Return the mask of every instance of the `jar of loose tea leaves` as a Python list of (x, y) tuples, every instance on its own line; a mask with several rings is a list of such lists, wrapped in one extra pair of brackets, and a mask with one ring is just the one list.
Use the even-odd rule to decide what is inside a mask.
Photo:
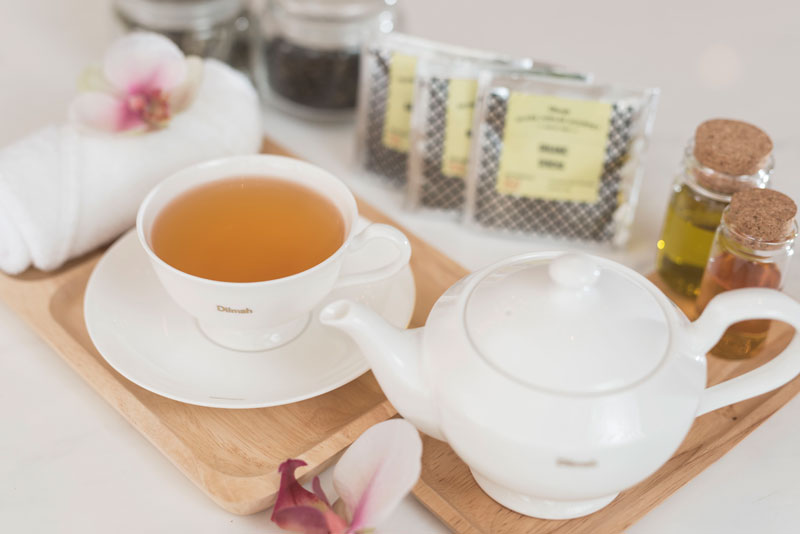
[(657, 271), (664, 282), (673, 290), (687, 297), (695, 298), (699, 292), (701, 279), (708, 260), (712, 242), (723, 212), (735, 192), (767, 187), (773, 171), (772, 140), (760, 128), (744, 122), (724, 119), (713, 119), (701, 124), (686, 148), (681, 171), (675, 180), (660, 239), (657, 244)]
[(259, 90), (263, 98), (290, 112), (312, 119), (334, 119), (349, 116), (355, 107), (359, 80), (360, 48), (365, 39), (373, 33), (387, 33), (393, 31), (396, 25), (395, 0), (268, 0), (258, 16), (259, 37), (254, 58), (253, 70)]
[(175, 42), (185, 54), (216, 58), (229, 63), (235, 67), (246, 71), (249, 67), (248, 51), (250, 38), (249, 33), (249, 21), (244, 0), (114, 0), (114, 6), (117, 17), (128, 31), (141, 30), (152, 31), (163, 34)]
[[(722, 221), (714, 237), (709, 260), (702, 278), (697, 303), (698, 311), (702, 312), (712, 298), (723, 291), (754, 287), (777, 289), (782, 288), (799, 230), (796, 222), (797, 206), (791, 198), (774, 190), (752, 189), (734, 194), (730, 204), (723, 213)], [(741, 359), (756, 356), (762, 349), (772, 321), (765, 319), (756, 319), (739, 322), (729, 327), (719, 342), (710, 350), (710, 354), (728, 359)]]

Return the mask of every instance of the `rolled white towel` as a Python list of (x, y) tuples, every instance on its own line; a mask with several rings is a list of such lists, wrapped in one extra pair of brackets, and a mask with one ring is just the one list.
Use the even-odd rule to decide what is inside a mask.
[(0, 151), (0, 269), (10, 274), (20, 273), (32, 265), (43, 270), (54, 270), (70, 258), (80, 255), (108, 242), (133, 225), (138, 206), (151, 188), (168, 175), (194, 163), (223, 156), (259, 152), (262, 134), (258, 100), (252, 85), (242, 74), (215, 60), (206, 60), (201, 84), (196, 97), (188, 109), (174, 117), (166, 128), (145, 134), (107, 135), (85, 132), (71, 125), (49, 126), (5, 148)]

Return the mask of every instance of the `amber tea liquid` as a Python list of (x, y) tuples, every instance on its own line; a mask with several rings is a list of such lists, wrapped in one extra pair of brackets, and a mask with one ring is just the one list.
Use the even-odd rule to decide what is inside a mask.
[(316, 191), (289, 181), (271, 177), (245, 176), (228, 178), (202, 185), (181, 194), (164, 207), (154, 220), (150, 244), (155, 253), (168, 264), (186, 273), (207, 279), (230, 282), (260, 282), (285, 277), (304, 271), (322, 262), (340, 248), (345, 238), (345, 223), (342, 215), (333, 203)]
[[(776, 265), (743, 259), (728, 252), (724, 252), (711, 259), (702, 283), (697, 304), (701, 312), (715, 295), (729, 290), (751, 287), (779, 289), (781, 285), (781, 274)], [(727, 329), (720, 340), (708, 353), (728, 359), (743, 359), (757, 355), (765, 342), (771, 324), (771, 320), (761, 319), (740, 321), (732, 325)]]

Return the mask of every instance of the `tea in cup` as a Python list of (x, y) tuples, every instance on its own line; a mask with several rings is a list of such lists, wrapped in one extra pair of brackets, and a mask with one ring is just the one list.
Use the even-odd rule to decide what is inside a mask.
[[(334, 288), (377, 281), (394, 275), (408, 263), (411, 247), (402, 232), (388, 225), (374, 224), (356, 233), (357, 203), (347, 187), (333, 175), (311, 164), (282, 156), (252, 155), (215, 160), (190, 167), (168, 177), (150, 192), (138, 210), (137, 233), (165, 290), (177, 304), (197, 319), (200, 329), (214, 342), (235, 350), (258, 351), (283, 345), (301, 333), (310, 319), (310, 313)], [(391, 262), (360, 273), (342, 275), (342, 267), (348, 256), (375, 240), (389, 240), (398, 250)]]

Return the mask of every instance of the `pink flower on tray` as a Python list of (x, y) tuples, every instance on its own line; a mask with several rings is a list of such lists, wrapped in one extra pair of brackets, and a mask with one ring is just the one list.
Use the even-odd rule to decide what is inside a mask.
[(286, 461), (278, 468), (281, 475), (281, 484), (271, 518), (282, 529), (305, 534), (365, 534), (386, 519), (392, 511), (412, 488), (420, 476), (421, 466), (422, 443), (417, 430), (405, 420), (396, 419), (377, 424), (369, 429), (357, 439), (343, 455), (334, 469), (333, 482), (340, 499), (332, 506), (323, 491), (318, 477), (314, 477), (311, 492), (302, 487), (295, 478), (295, 469), (307, 465), (303, 460), (291, 459)]
[(194, 55), (187, 58), (171, 40), (159, 34), (138, 32), (123, 37), (112, 44), (105, 54), (102, 67), (89, 68), (82, 77), (80, 86), (83, 92), (74, 99), (69, 110), (70, 121), (86, 129), (110, 133), (127, 132), (140, 132), (164, 127), (175, 114), (187, 108), (191, 104), (202, 78), (203, 61)]

